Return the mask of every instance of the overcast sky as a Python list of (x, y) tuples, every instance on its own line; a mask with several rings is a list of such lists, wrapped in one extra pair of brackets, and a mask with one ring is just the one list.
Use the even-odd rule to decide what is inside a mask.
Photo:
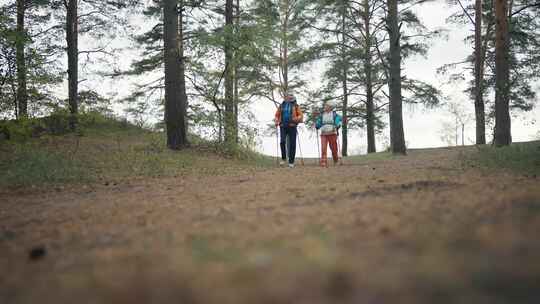
[[(426, 57), (415, 57), (407, 60), (404, 65), (404, 73), (409, 77), (425, 81), (441, 89), (444, 95), (448, 97), (444, 102), (461, 102), (474, 115), (474, 103), (462, 92), (465, 86), (464, 84), (448, 84), (446, 77), (437, 74), (435, 70), (444, 64), (461, 61), (472, 52), (472, 45), (464, 43), (464, 38), (472, 28), (447, 24), (445, 19), (458, 8), (447, 5), (445, 0), (441, 0), (422, 5), (417, 8), (418, 15), (429, 29), (444, 28), (448, 30), (446, 37), (435, 40)], [(440, 132), (444, 121), (450, 121), (450, 116), (444, 109), (428, 110), (404, 106), (404, 124), (406, 141), (409, 148), (421, 148), (447, 146), (441, 139)], [(513, 113), (512, 122), (512, 134), (514, 142), (531, 140), (540, 129), (534, 122), (540, 118), (540, 111), (538, 107), (531, 112), (525, 114), (521, 113)], [(304, 156), (317, 157), (317, 150), (315, 136), (315, 131), (300, 127), (300, 141)], [(363, 130), (349, 135), (349, 154), (365, 153), (367, 148), (367, 140)], [(275, 109), (272, 105), (260, 104), (252, 108), (262, 125), (270, 123)], [(259, 150), (265, 154), (276, 155), (276, 138), (266, 137), (261, 140)], [(475, 125), (474, 120), (466, 126), (465, 144), (473, 144), (475, 139)], [(383, 147), (385, 139), (378, 137), (377, 145), (379, 150)], [(535, 84), (535, 90), (540, 93), (539, 85)], [(490, 139), (491, 130), (487, 129), (487, 135)], [(388, 129), (382, 135), (388, 137)], [(316, 74), (321, 71), (311, 71)]]

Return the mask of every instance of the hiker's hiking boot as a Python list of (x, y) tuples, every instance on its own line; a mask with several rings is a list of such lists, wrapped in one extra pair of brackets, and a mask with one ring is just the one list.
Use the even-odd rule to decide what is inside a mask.
[(328, 167), (328, 164), (326, 160), (321, 160), (320, 162), (320, 166), (323, 167)]
[(296, 166), (292, 163), (289, 163), (288, 165), (289, 169), (290, 167), (291, 169), (295, 167)]
[(279, 166), (281, 167), (285, 166), (285, 162), (286, 161), (282, 160), (279, 162)]

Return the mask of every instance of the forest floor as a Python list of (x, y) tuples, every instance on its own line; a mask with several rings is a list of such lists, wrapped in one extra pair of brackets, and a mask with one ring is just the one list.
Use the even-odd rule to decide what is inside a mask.
[(505, 170), (482, 168), (462, 160), (477, 151), (475, 147), (414, 150), (405, 157), (346, 157), (343, 166), (319, 168), (312, 159), (294, 169), (270, 167), (264, 168), (239, 167), (223, 173), (132, 179), (44, 189), (0, 191), (0, 303), (323, 303), (540, 303), (540, 182), (537, 176)]

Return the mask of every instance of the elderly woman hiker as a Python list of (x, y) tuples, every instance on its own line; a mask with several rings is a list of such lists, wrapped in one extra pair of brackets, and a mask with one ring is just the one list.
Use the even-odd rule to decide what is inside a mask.
[(287, 151), (288, 153), (288, 164), (289, 168), (294, 168), (296, 149), (297, 129), (297, 125), (303, 122), (303, 114), (295, 98), (292, 94), (286, 95), (282, 104), (278, 108), (275, 114), (275, 118), (274, 119), (275, 125), (280, 127), (280, 142), (282, 161), (281, 159), (280, 166), (284, 166), (287, 159)]
[(316, 129), (321, 131), (321, 148), (322, 153), (320, 163), (321, 166), (326, 167), (328, 166), (327, 157), (327, 145), (329, 145), (331, 150), (334, 164), (335, 165), (339, 162), (338, 150), (338, 146), (337, 139), (342, 120), (341, 116), (337, 114), (332, 105), (328, 100), (324, 105), (323, 112), (319, 114), (315, 112), (316, 118)]

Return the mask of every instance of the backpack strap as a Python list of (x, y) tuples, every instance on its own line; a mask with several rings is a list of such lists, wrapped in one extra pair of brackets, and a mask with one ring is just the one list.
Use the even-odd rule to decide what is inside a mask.
[[(334, 109), (333, 113), (334, 115), (333, 121), (334, 119), (334, 124), (336, 123), (337, 113)], [(336, 126), (335, 127), (337, 136), (339, 137), (339, 133), (340, 127)]]

